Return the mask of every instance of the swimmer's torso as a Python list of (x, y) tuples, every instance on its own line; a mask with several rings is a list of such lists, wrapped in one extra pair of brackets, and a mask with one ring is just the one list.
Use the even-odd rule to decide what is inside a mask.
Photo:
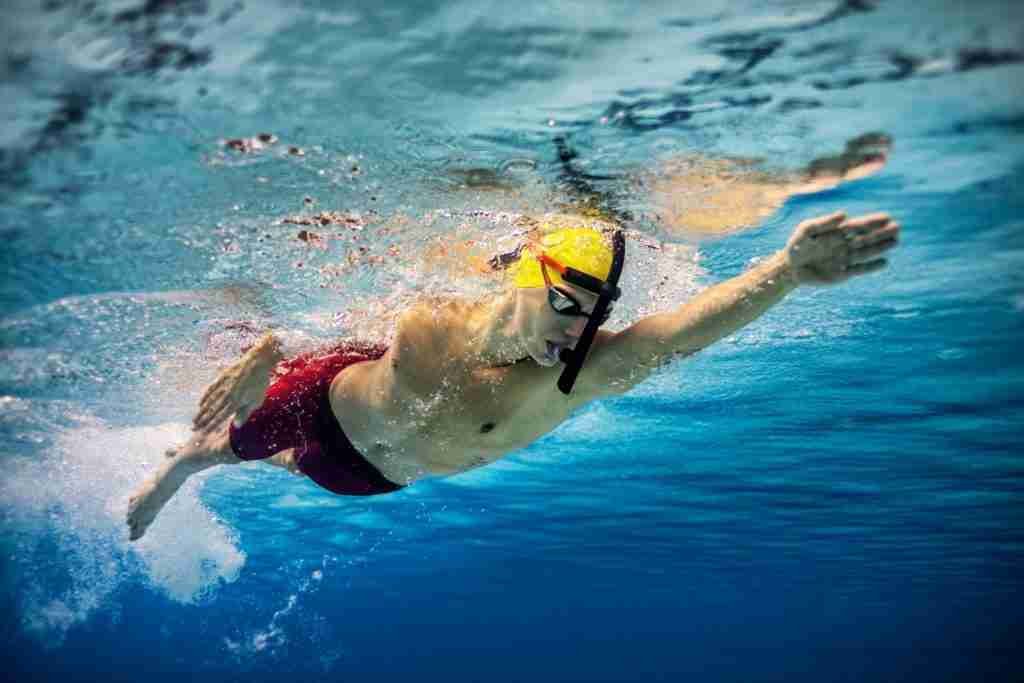
[[(515, 450), (523, 448), (564, 421), (575, 405), (557, 390), (556, 382), (562, 367), (543, 367), (529, 359), (503, 367), (467, 363), (465, 322), (469, 306), (452, 303), (433, 313), (434, 322), (414, 347), (416, 357), (385, 356), (378, 361), (355, 364), (339, 374), (331, 386), (331, 406), (341, 426), (354, 446), (389, 479), (405, 484), (423, 476), (452, 474), (492, 462)], [(416, 373), (403, 372), (392, 366), (402, 363), (416, 364)]]

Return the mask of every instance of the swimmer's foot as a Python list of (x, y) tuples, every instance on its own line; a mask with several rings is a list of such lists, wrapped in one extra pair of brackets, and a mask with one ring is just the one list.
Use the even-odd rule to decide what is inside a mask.
[(130, 499), (126, 519), (129, 529), (129, 538), (134, 541), (142, 536), (164, 506), (190, 476), (213, 466), (240, 462), (231, 452), (226, 421), (217, 432), (213, 430), (206, 433), (194, 433), (187, 443), (177, 448), (167, 451), (165, 459), (154, 476), (143, 482)]
[(848, 141), (843, 152), (834, 156), (825, 157), (812, 161), (803, 173), (803, 178), (794, 184), (790, 194), (807, 194), (831, 189), (842, 183), (860, 179), (878, 172), (886, 164), (892, 143), (891, 137), (882, 133), (867, 133)]

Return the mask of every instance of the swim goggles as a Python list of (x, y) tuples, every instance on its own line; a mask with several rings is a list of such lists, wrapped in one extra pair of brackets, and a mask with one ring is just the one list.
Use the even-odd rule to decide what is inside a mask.
[[(546, 268), (550, 266), (558, 272), (564, 280), (590, 291), (600, 294), (600, 287), (604, 281), (566, 266), (544, 253), (537, 254), (548, 293), (548, 302), (552, 309), (559, 314), (569, 316), (577, 316), (589, 319), (595, 314), (584, 312), (582, 305), (569, 293), (552, 284)], [(614, 306), (608, 305), (598, 323), (603, 324), (609, 319)], [(616, 288), (615, 300), (619, 295), (618, 288)], [(586, 284), (577, 284), (584, 281)]]

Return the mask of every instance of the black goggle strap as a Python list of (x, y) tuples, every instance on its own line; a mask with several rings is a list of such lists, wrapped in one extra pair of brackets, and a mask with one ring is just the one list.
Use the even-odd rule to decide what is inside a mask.
[[(557, 386), (566, 395), (570, 394), (599, 328), (611, 302), (618, 299), (621, 292), (618, 287), (625, 256), (625, 241), (622, 231), (615, 231), (612, 239), (613, 245), (613, 259), (608, 279), (600, 284), (596, 292), (599, 297), (576, 346), (575, 350), (564, 349), (560, 355), (560, 359), (566, 366), (558, 379)], [(563, 279), (573, 282), (566, 277), (568, 272), (563, 274)]]
[[(565, 281), (600, 296), (608, 286), (608, 282), (600, 279), (571, 267), (565, 267), (564, 271), (560, 274)], [(621, 294), (621, 290), (617, 286), (613, 286), (611, 296), (612, 300), (618, 300)]]

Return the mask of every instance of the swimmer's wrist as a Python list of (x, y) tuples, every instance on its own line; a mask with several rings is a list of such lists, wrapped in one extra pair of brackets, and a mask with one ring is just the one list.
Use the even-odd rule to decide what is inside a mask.
[(781, 250), (768, 257), (762, 262), (765, 269), (765, 274), (769, 282), (776, 282), (788, 290), (794, 289), (801, 284), (796, 269), (789, 260), (789, 256), (787, 250)]

